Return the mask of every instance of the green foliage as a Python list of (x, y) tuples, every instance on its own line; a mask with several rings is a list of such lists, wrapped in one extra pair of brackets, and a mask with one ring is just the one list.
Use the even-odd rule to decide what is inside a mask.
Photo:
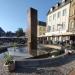
[(13, 43), (13, 47), (17, 47), (17, 43)]
[(15, 36), (15, 33), (14, 33), (10, 31), (9, 31), (7, 32), (6, 33), (7, 38), (8, 37), (12, 37)]
[(13, 59), (11, 55), (7, 54), (4, 55), (5, 63), (7, 64), (11, 64)]
[(5, 32), (0, 26), (0, 37), (3, 36), (5, 36)]
[(20, 28), (16, 31), (16, 35), (17, 37), (24, 36), (25, 36), (25, 33), (24, 33), (22, 28)]

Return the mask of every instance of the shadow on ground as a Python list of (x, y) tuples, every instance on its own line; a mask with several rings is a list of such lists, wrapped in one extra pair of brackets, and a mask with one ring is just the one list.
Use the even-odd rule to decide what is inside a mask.
[(57, 70), (49, 70), (45, 69), (33, 68), (26, 68), (24, 69), (18, 69), (17, 68), (16, 73), (21, 73), (34, 75), (64, 75), (61, 71), (56, 69)]

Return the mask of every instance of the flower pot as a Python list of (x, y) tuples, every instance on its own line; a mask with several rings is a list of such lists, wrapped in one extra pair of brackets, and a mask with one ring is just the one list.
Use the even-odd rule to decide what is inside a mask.
[(14, 71), (15, 69), (15, 63), (7, 64), (5, 62), (4, 66), (4, 70), (10, 72)]

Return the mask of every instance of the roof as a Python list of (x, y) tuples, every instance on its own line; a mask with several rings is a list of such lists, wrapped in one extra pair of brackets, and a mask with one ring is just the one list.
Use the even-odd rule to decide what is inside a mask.
[(54, 6), (52, 6), (52, 12), (49, 8), (49, 12), (48, 10), (47, 15), (52, 13), (66, 5), (70, 3), (72, 1), (70, 0), (66, 0), (63, 2), (59, 2)]
[(38, 21), (38, 25), (42, 26), (46, 26), (46, 22), (40, 21)]

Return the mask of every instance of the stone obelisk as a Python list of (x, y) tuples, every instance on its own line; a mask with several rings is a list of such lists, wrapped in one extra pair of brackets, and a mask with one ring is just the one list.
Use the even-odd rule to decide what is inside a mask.
[(28, 47), (29, 53), (33, 56), (37, 56), (37, 10), (33, 8), (29, 8), (28, 13), (28, 23), (29, 27), (28, 36)]

